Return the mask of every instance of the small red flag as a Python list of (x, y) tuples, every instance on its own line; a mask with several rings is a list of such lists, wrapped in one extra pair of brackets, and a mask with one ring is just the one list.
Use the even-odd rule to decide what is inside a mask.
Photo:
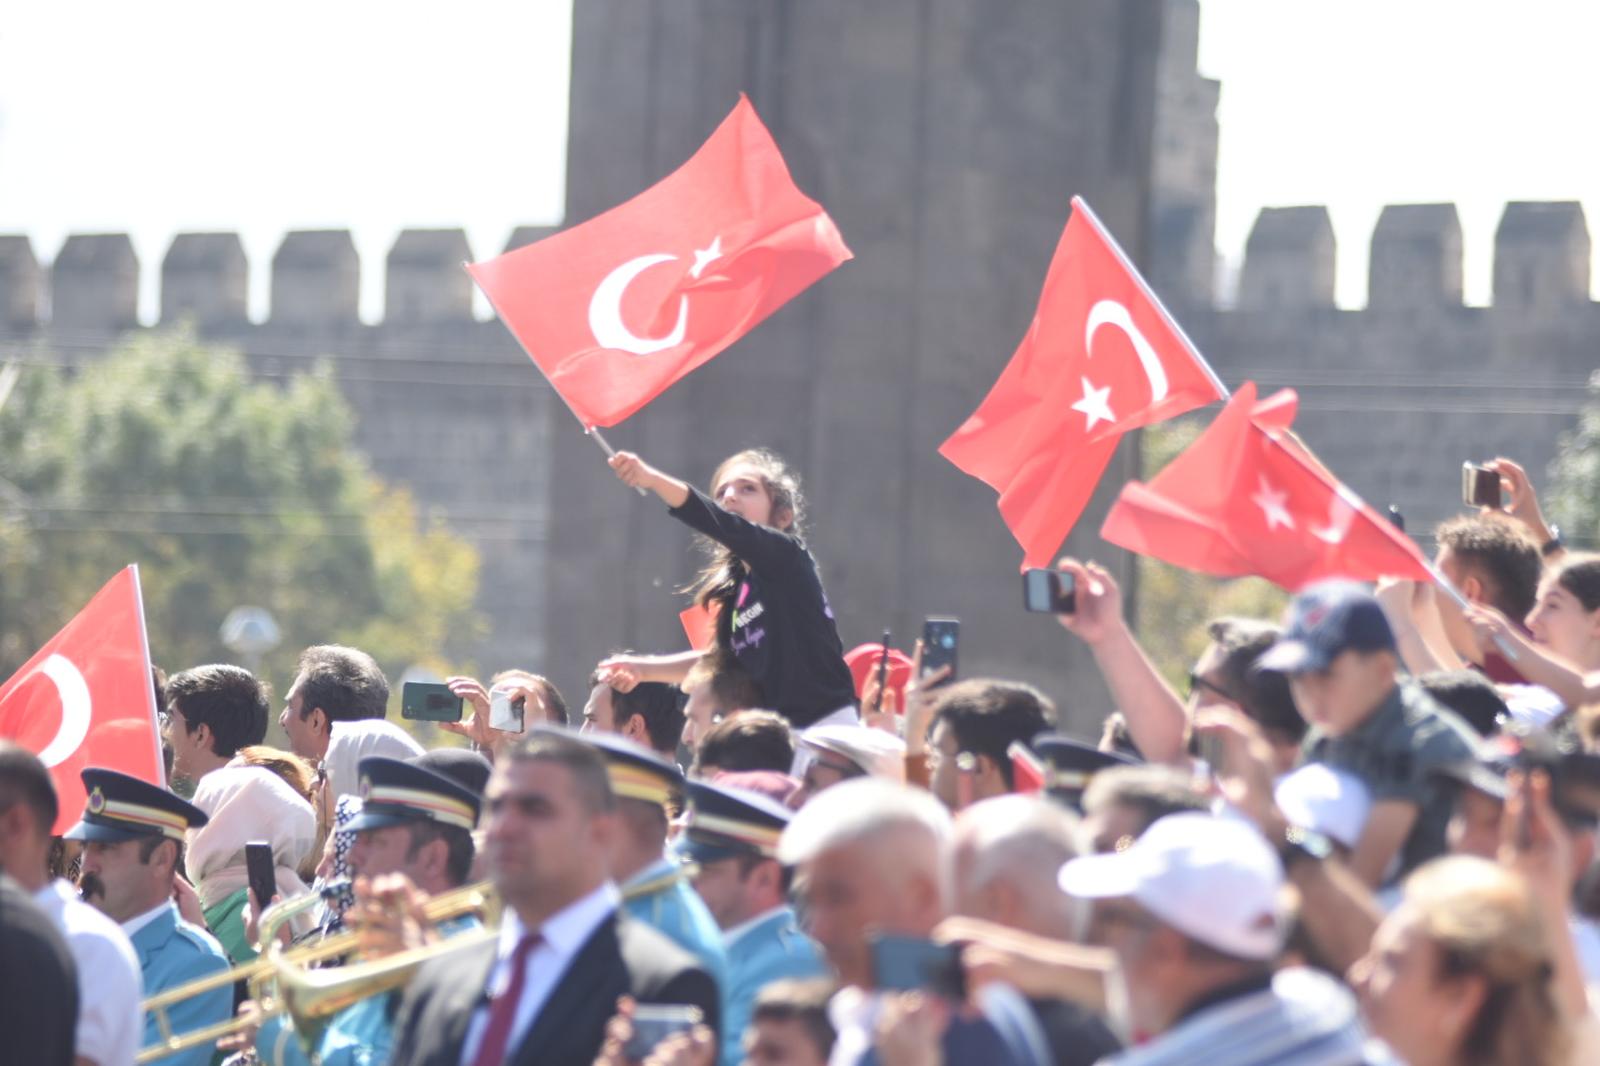
[(158, 785), (165, 784), (152, 680), (137, 569), (131, 565), (106, 584), (84, 608), (0, 688), (0, 733), (39, 755), (51, 772), (60, 808), (53, 832), (59, 835), (80, 819), (86, 799), (79, 772), (89, 766), (118, 770)]
[(1202, 435), (1147, 485), (1133, 482), (1125, 486), (1100, 531), (1106, 541), (1181, 567), (1218, 576), (1260, 575), (1292, 591), (1324, 578), (1375, 579), (1386, 575), (1430, 581), (1428, 564), (1416, 544), (1331, 475), (1289, 431), (1297, 403), (1292, 391), (1284, 390), (1258, 403), (1254, 383), (1246, 383)]
[(1013, 741), (1008, 747), (1007, 753), (1011, 762), (1014, 791), (1024, 793), (1040, 792), (1045, 788), (1047, 777), (1043, 763), (1028, 747), (1019, 741)]
[(852, 256), (828, 214), (794, 185), (781, 153), (744, 96), (703, 146), (676, 172), (619, 207), (534, 244), (466, 267), (508, 327), (586, 427), (615, 425), (743, 336), (777, 309)]
[(716, 614), (696, 603), (679, 613), (680, 622), (692, 650), (703, 651), (709, 649), (716, 639)]
[(1124, 432), (1175, 416), (1225, 397), (1226, 390), (1082, 199), (1073, 198), (1073, 210), (1049, 268), (1037, 310), (1026, 337), (979, 408), (939, 449), (953, 464), (997, 490), (1001, 514), (1025, 552), (1025, 567), (1045, 566), (1077, 521)]

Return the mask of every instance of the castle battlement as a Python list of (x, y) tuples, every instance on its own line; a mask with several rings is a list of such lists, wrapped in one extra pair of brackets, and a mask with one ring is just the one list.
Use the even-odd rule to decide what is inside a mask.
[[(137, 298), (141, 266), (128, 234), (72, 234), (49, 266), (41, 265), (26, 235), (0, 235), (0, 329), (15, 334), (46, 328), (58, 331), (112, 333), (137, 327)], [(1592, 240), (1580, 202), (1509, 202), (1496, 231), (1492, 309), (1549, 314), (1590, 304)], [(1383, 208), (1371, 239), (1368, 310), (1419, 315), (1463, 306), (1462, 230), (1455, 204), (1396, 204)], [(1264, 207), (1247, 238), (1235, 314), (1268, 314), (1334, 308), (1337, 244), (1326, 206)], [(302, 330), (339, 331), (360, 325), (357, 311), (362, 264), (348, 230), (312, 230), (288, 232), (271, 260), (269, 324)], [(385, 327), (452, 326), (473, 321), (472, 285), (460, 265), (473, 256), (462, 229), (406, 229), (398, 235), (385, 260)], [(179, 233), (161, 262), (160, 322), (191, 319), (205, 329), (246, 328), (249, 264), (238, 233)], [(505, 246), (509, 250), (549, 236), (557, 227), (518, 227)], [(1173, 302), (1195, 309), (1179, 292)]]

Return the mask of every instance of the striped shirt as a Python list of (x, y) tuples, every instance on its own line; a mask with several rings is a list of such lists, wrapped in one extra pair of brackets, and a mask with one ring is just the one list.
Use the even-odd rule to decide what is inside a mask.
[(1196, 1012), (1151, 1042), (1102, 1060), (1100, 1066), (1189, 1066), (1200, 1061), (1209, 1066), (1355, 1066), (1363, 1062), (1364, 1033), (1353, 998), (1344, 985), (1325, 975), (1302, 967), (1277, 972), (1269, 988), (1232, 998)]

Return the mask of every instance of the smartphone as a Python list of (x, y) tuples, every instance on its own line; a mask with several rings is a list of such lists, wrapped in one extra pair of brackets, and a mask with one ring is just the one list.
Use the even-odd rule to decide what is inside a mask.
[(520, 733), (524, 731), (524, 716), (526, 699), (522, 696), (512, 699), (509, 693), (499, 690), (490, 692), (490, 727), (497, 730)]
[(1027, 611), (1036, 613), (1075, 614), (1075, 576), (1069, 572), (1047, 569), (1030, 569), (1023, 572), (1024, 605)]
[(1475, 465), (1469, 461), (1462, 464), (1462, 485), (1463, 501), (1470, 506), (1479, 507), (1500, 508), (1502, 503), (1500, 474), (1496, 471), (1485, 466)]
[(690, 1030), (702, 1022), (702, 1013), (698, 1007), (683, 1005), (662, 1005), (640, 1004), (635, 1008), (632, 1021), (633, 1034), (624, 1048), (624, 1057), (631, 1061), (643, 1061), (659, 1043), (674, 1034)]
[(1404, 515), (1398, 505), (1390, 504), (1387, 509), (1387, 515), (1390, 522), (1393, 526), (1401, 532), (1405, 532), (1406, 526)]
[(277, 892), (275, 876), (275, 863), (271, 846), (268, 842), (253, 841), (246, 844), (245, 851), (248, 885), (254, 893), (258, 907), (265, 909)]
[(920, 938), (880, 934), (871, 941), (871, 954), (875, 987), (880, 990), (908, 991), (925, 990), (954, 1001), (966, 999), (966, 982), (958, 945), (939, 944)]
[(403, 718), (418, 720), (459, 722), (463, 713), (463, 699), (452, 692), (445, 683), (406, 682), (403, 686), (401, 714)]
[(923, 647), (921, 663), (921, 675), (925, 676), (948, 664), (950, 670), (943, 683), (954, 681), (957, 677), (958, 646), (960, 624), (958, 619), (930, 617), (925, 620), (923, 631)]

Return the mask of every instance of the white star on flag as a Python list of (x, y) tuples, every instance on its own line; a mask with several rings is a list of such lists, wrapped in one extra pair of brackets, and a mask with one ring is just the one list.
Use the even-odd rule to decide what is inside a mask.
[(1263, 474), (1258, 479), (1259, 487), (1258, 492), (1250, 498), (1261, 510), (1269, 528), (1269, 532), (1276, 530), (1280, 525), (1291, 529), (1295, 529), (1295, 523), (1286, 506), (1288, 497), (1287, 493), (1273, 488)]
[(720, 235), (717, 235), (708, 248), (694, 251), (695, 261), (689, 272), (691, 277), (698, 279), (706, 267), (716, 260), (722, 257)]
[(1084, 395), (1080, 400), (1071, 405), (1071, 409), (1083, 413), (1086, 418), (1085, 432), (1092, 430), (1098, 422), (1114, 423), (1115, 417), (1109, 406), (1110, 387), (1096, 388), (1087, 377), (1080, 377)]

